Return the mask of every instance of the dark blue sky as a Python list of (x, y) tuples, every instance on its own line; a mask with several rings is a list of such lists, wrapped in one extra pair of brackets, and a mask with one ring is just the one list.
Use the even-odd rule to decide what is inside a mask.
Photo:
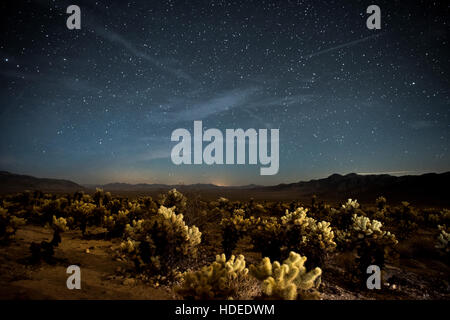
[[(25, 1), (1, 5), (3, 28), (0, 43), (0, 169), (18, 173), (70, 179), (80, 183), (133, 182), (244, 184), (271, 184), (323, 177), (336, 172), (415, 174), (450, 170), (449, 137), (449, 8), (445, 1), (378, 1), (382, 15), (382, 30), (367, 30), (366, 25), (366, 9), (371, 1), (268, 1)], [(174, 166), (170, 160), (171, 132), (177, 128), (192, 129), (194, 120), (202, 120), (204, 128), (278, 128), (280, 132), (280, 170), (276, 176), (259, 176), (259, 165), (209, 166)], [(81, 7), (82, 29), (71, 31), (66, 28), (66, 6), (76, 4)]]

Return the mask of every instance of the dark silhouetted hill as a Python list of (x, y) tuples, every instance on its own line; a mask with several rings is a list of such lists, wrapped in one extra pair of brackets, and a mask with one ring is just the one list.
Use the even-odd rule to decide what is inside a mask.
[(175, 188), (188, 195), (196, 194), (205, 198), (215, 198), (222, 196), (232, 199), (247, 199), (251, 197), (260, 200), (294, 200), (309, 201), (314, 194), (321, 200), (332, 202), (341, 202), (349, 198), (357, 199), (361, 203), (373, 203), (378, 196), (385, 196), (390, 204), (407, 201), (415, 205), (425, 205), (450, 206), (450, 198), (447, 191), (450, 180), (450, 172), (437, 174), (433, 173), (420, 175), (394, 176), (385, 174), (375, 175), (360, 175), (352, 173), (346, 175), (334, 174), (326, 178), (294, 183), (269, 186), (248, 185), (244, 186), (219, 186), (212, 184), (173, 185), (159, 184), (144, 184), (113, 183), (102, 185), (91, 185), (83, 187), (73, 182), (66, 180), (36, 178), (31, 176), (13, 174), (6, 172), (0, 172), (0, 193), (7, 193), (18, 192), (26, 190), (40, 190), (46, 192), (72, 192), (80, 190), (92, 192), (97, 186), (115, 194), (132, 195), (156, 195), (170, 189)]
[(53, 179), (41, 178), (37, 178), (32, 176), (15, 174), (4, 171), (0, 171), (0, 193), (8, 193), (21, 192), (27, 190), (39, 190), (45, 192), (70, 192), (81, 191), (85, 189), (84, 187), (73, 182), (68, 180)]

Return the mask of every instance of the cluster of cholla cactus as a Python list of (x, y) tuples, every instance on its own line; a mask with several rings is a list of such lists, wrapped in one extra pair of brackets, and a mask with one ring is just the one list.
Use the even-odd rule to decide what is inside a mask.
[(396, 207), (391, 214), (393, 219), (395, 219), (396, 230), (396, 234), (399, 239), (406, 239), (410, 237), (418, 228), (419, 224), (423, 223), (424, 221), (423, 217), (419, 213), (415, 208), (410, 205), (410, 203), (403, 201), (400, 207)]
[(0, 206), (0, 243), (8, 243), (14, 236), (17, 230), (20, 226), (24, 225), (26, 221), (24, 218), (20, 218), (14, 215), (8, 213), (8, 210)]
[(71, 218), (71, 222), (75, 228), (75, 226), (79, 227), (83, 235), (85, 235), (88, 224), (93, 224), (96, 219), (95, 213), (99, 213), (102, 211), (97, 210), (97, 206), (93, 203), (75, 200), (71, 204), (71, 205), (66, 208), (67, 213), (67, 217)]
[(249, 226), (251, 241), (254, 250), (261, 253), (265, 257), (269, 257), (275, 260), (281, 260), (281, 257), (286, 253), (286, 239), (283, 235), (283, 230), (278, 218), (276, 217), (270, 217), (266, 218), (260, 218), (254, 219), (250, 218), (247, 222)]
[(183, 275), (182, 285), (176, 291), (186, 299), (230, 299), (236, 296), (240, 288), (239, 287), (240, 280), (248, 275), (248, 271), (244, 256), (240, 255), (236, 258), (233, 254), (228, 261), (224, 253), (216, 256), (216, 260), (212, 264), (203, 267), (199, 270), (186, 272)]
[(329, 222), (325, 221), (319, 222), (313, 218), (307, 216), (308, 210), (301, 207), (291, 212), (286, 211), (285, 215), (281, 217), (256, 218), (253, 216), (246, 218), (236, 210), (232, 217), (222, 219), (222, 226), (223, 236), (222, 245), (226, 254), (230, 255), (235, 247), (238, 240), (244, 235), (249, 235), (255, 251), (260, 252), (263, 256), (268, 257), (274, 260), (281, 260), (287, 257), (290, 251), (297, 251), (308, 256), (310, 264), (321, 266), (329, 253), (335, 249), (334, 234)]
[(261, 262), (258, 266), (250, 265), (250, 274), (262, 282), (262, 290), (263, 298), (282, 300), (286, 300), (307, 299), (318, 298), (318, 293), (316, 290), (320, 285), (322, 270), (317, 267), (309, 271), (305, 268), (306, 257), (294, 252), (290, 252), (289, 257), (281, 264), (277, 261), (272, 263), (268, 257), (263, 258)]
[(96, 206), (99, 207), (106, 206), (112, 199), (111, 193), (109, 192), (104, 192), (104, 190), (100, 188), (96, 188), (96, 190), (92, 198), (93, 199)]
[(427, 222), (432, 226), (440, 225), (444, 224), (446, 225), (450, 225), (450, 210), (448, 209), (443, 209), (439, 211), (440, 210), (429, 209), (427, 213)]
[(124, 255), (133, 261), (138, 272), (142, 272), (152, 274), (168, 274), (171, 270), (173, 265), (181, 259), (196, 255), (197, 248), (201, 241), (201, 233), (196, 226), (189, 227), (185, 223), (182, 214), (175, 214), (175, 207), (169, 208), (161, 206), (156, 214), (147, 219), (135, 220), (130, 224), (127, 224), (125, 228), (126, 241), (122, 242), (121, 246), (121, 250)]
[(361, 208), (360, 210), (360, 205), (356, 199), (349, 199), (337, 209), (331, 208), (330, 212), (332, 225), (338, 229), (343, 230), (349, 226), (352, 222), (352, 218), (354, 214), (363, 215)]
[(364, 274), (368, 266), (375, 265), (383, 267), (387, 258), (393, 253), (398, 242), (394, 234), (384, 230), (382, 223), (376, 220), (372, 220), (367, 217), (354, 214), (352, 217), (352, 223), (346, 231), (337, 231), (337, 238), (341, 246), (350, 249), (355, 249), (358, 256), (356, 260), (359, 273)]
[(387, 199), (383, 196), (381, 196), (376, 199), (376, 208), (371, 217), (372, 218), (378, 221), (385, 223), (389, 223), (391, 222), (391, 218), (390, 213), (388, 209), (387, 203)]
[(116, 213), (112, 214), (112, 213), (108, 214), (103, 217), (103, 226), (107, 229), (110, 236), (115, 237), (122, 237), (124, 233), (125, 229), (127, 225), (130, 221), (129, 215), (129, 211), (127, 210), (120, 210)]
[(289, 251), (296, 250), (307, 256), (310, 263), (308, 264), (322, 266), (328, 254), (336, 248), (336, 244), (334, 240), (334, 232), (330, 226), (330, 222), (323, 221), (319, 222), (312, 218), (307, 216), (308, 209), (301, 207), (292, 212), (287, 212), (281, 219), (283, 237), (286, 241), (285, 245)]
[(31, 243), (30, 247), (31, 255), (31, 259), (32, 263), (37, 263), (43, 260), (47, 262), (52, 262), (54, 254), (55, 249), (61, 242), (61, 233), (68, 230), (67, 224), (67, 220), (61, 217), (57, 218), (53, 215), (51, 226), (53, 230), (53, 236), (51, 241), (43, 241), (39, 244), (34, 242)]
[(435, 247), (440, 250), (441, 250), (441, 252), (448, 256), (450, 252), (450, 248), (449, 244), (450, 238), (450, 229), (445, 225), (438, 225), (439, 234), (438, 235)]

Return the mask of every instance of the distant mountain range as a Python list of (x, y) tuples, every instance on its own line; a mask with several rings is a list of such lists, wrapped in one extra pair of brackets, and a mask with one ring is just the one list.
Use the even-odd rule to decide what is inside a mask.
[(315, 194), (320, 199), (338, 202), (350, 198), (355, 198), (364, 203), (374, 202), (375, 198), (381, 195), (385, 196), (389, 202), (398, 202), (404, 200), (416, 204), (450, 206), (448, 187), (450, 180), (450, 172), (437, 174), (433, 173), (412, 176), (393, 176), (385, 174), (375, 175), (360, 175), (352, 173), (346, 175), (334, 174), (326, 178), (294, 183), (269, 186), (248, 185), (244, 186), (220, 186), (209, 184), (176, 185), (154, 184), (140, 184), (112, 183), (104, 185), (87, 185), (83, 186), (67, 180), (35, 178), (31, 176), (21, 175), (0, 171), (0, 193), (6, 193), (19, 192), (25, 190), (39, 190), (47, 192), (73, 192), (79, 190), (89, 192), (98, 187), (116, 194), (144, 194), (155, 195), (173, 188), (189, 194), (198, 194), (203, 197), (210, 198), (221, 196), (237, 199), (247, 199), (251, 197), (256, 199), (277, 200), (287, 200), (291, 199), (308, 200)]
[(26, 190), (39, 190), (47, 192), (74, 192), (80, 190), (84, 190), (84, 187), (71, 181), (67, 180), (56, 179), (38, 178), (32, 176), (15, 174), (4, 171), (0, 171), (0, 193), (7, 193), (20, 192)]

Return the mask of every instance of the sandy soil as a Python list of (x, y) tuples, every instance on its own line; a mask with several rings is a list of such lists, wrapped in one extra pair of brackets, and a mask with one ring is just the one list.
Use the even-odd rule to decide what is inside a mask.
[[(116, 259), (115, 251), (121, 242), (117, 239), (110, 240), (100, 239), (83, 239), (79, 230), (62, 233), (62, 242), (56, 250), (54, 264), (29, 265), (26, 259), (30, 256), (29, 247), (31, 243), (51, 239), (52, 233), (50, 229), (36, 226), (27, 225), (17, 231), (15, 239), (9, 245), (0, 247), (0, 299), (175, 299), (179, 298), (170, 287), (164, 286), (156, 288), (139, 280), (125, 277), (123, 270), (132, 269), (132, 264)], [(345, 280), (348, 276), (345, 270), (346, 259), (352, 258), (337, 253), (323, 269), (323, 278), (321, 290), (323, 299), (450, 299), (449, 277), (450, 273), (448, 263), (428, 254), (432, 241), (426, 233), (422, 233), (400, 248), (400, 258), (394, 263), (388, 264), (385, 270), (387, 282), (382, 290), (355, 290), (355, 285)], [(220, 248), (219, 239), (214, 234), (205, 240), (204, 246), (200, 251), (201, 256), (191, 267), (197, 267), (212, 260)], [(69, 276), (66, 272), (67, 267), (74, 264), (81, 267), (81, 290), (68, 290), (65, 282)], [(237, 250), (244, 253), (248, 263), (255, 263), (261, 258), (256, 254), (247, 251), (249, 245), (244, 242), (239, 244)], [(411, 256), (418, 257), (411, 260)]]

